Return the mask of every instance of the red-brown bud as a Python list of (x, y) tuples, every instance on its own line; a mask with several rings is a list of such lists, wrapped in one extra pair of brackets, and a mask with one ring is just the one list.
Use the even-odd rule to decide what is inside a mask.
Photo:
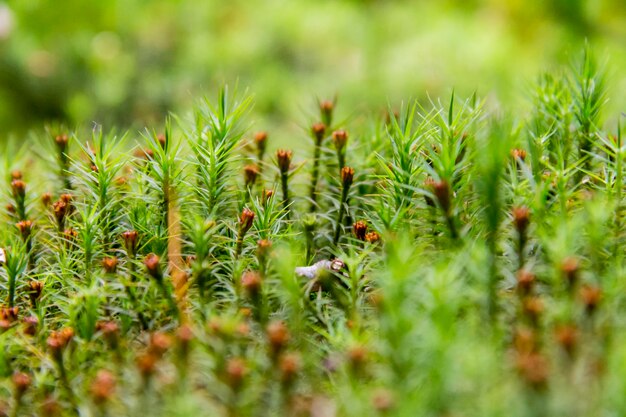
[(266, 259), (270, 252), (272, 247), (272, 242), (266, 239), (262, 239), (257, 242), (257, 256), (261, 259)]
[(519, 354), (527, 354), (535, 351), (537, 347), (537, 337), (535, 332), (531, 329), (523, 327), (516, 330), (514, 336), (513, 340), (513, 344), (515, 351)]
[(365, 346), (361, 345), (354, 345), (348, 349), (347, 354), (348, 361), (351, 367), (355, 370), (360, 370), (364, 366), (367, 361), (369, 354), (368, 350)]
[(64, 134), (60, 134), (55, 137), (55, 142), (60, 152), (65, 152), (69, 141), (69, 139), (68, 135)]
[(165, 333), (159, 332), (154, 332), (150, 338), (150, 342), (147, 350), (158, 358), (162, 357), (165, 352), (171, 347), (172, 341), (171, 337)]
[(38, 317), (34, 316), (26, 316), (28, 317), (24, 317), (22, 321), (23, 325), (23, 332), (24, 334), (29, 336), (33, 336), (36, 334), (39, 323)]
[(116, 257), (105, 257), (102, 262), (103, 268), (104, 269), (106, 273), (113, 274), (116, 272), (118, 261)]
[(227, 361), (226, 368), (226, 375), (230, 384), (233, 389), (239, 388), (248, 372), (248, 369), (244, 360), (236, 357), (237, 358), (231, 358)]
[(25, 182), (19, 179), (16, 179), (11, 181), (11, 185), (13, 197), (16, 199), (23, 199), (25, 196), (26, 185)]
[(445, 213), (449, 213), (451, 209), (451, 192), (450, 187), (447, 181), (442, 180), (432, 182), (432, 190), (440, 207)]
[(158, 142), (162, 149), (165, 149), (167, 145), (167, 138), (165, 134), (161, 133), (162, 134), (158, 134), (156, 138)]
[(125, 176), (120, 176), (115, 179), (115, 184), (119, 187), (123, 187), (127, 185), (128, 183), (128, 178)]
[(118, 324), (114, 321), (101, 321), (96, 324), (96, 329), (101, 332), (102, 335), (111, 348), (113, 349), (117, 348), (119, 340), (119, 328)]
[(283, 321), (272, 321), (267, 327), (266, 332), (270, 346), (272, 354), (274, 357), (283, 350), (286, 346), (290, 338), (289, 330)]
[(325, 137), (326, 130), (326, 126), (324, 123), (318, 122), (319, 123), (314, 123), (311, 128), (311, 132), (318, 146), (320, 145)]
[(29, 283), (29, 296), (31, 301), (31, 305), (34, 307), (36, 306), (37, 302), (41, 296), (44, 286), (43, 282), (39, 281), (31, 280)]
[(395, 401), (394, 396), (392, 392), (386, 389), (377, 389), (374, 393), (372, 397), (372, 404), (375, 410), (382, 413), (387, 413), (395, 407)]
[(561, 266), (561, 270), (562, 274), (566, 281), (570, 289), (574, 287), (578, 280), (579, 276), (579, 260), (575, 257), (567, 257), (562, 261)]
[(354, 174), (354, 169), (346, 166), (342, 168), (341, 172), (341, 176), (342, 184), (344, 189), (349, 189), (351, 186), (353, 182)]
[(63, 227), (66, 217), (69, 211), (69, 204), (62, 200), (57, 200), (52, 206), (53, 212), (58, 224), (59, 228)]
[(51, 333), (47, 340), (47, 344), (52, 353), (56, 355), (60, 353), (71, 341), (74, 335), (74, 331), (70, 326), (59, 331), (55, 331)]
[(109, 401), (113, 396), (115, 391), (116, 385), (116, 379), (113, 373), (107, 370), (99, 370), (96, 375), (95, 379), (91, 385), (90, 390), (94, 401), (97, 405), (101, 405)]
[(194, 339), (194, 335), (193, 330), (191, 326), (187, 324), (182, 324), (178, 329), (176, 333), (176, 337), (179, 345), (185, 354), (186, 353), (192, 340)]
[(151, 149), (138, 149), (134, 152), (134, 156), (137, 158), (146, 160), (150, 160), (154, 158), (154, 151)]
[(149, 253), (144, 259), (144, 264), (149, 274), (155, 279), (159, 281), (163, 278), (162, 270), (160, 262), (160, 257), (153, 253)]
[(253, 164), (249, 164), (251, 165), (246, 165), (244, 168), (244, 181), (246, 186), (250, 186), (254, 185), (260, 172), (258, 166)]
[(517, 272), (517, 284), (519, 292), (523, 296), (529, 295), (531, 292), (535, 282), (535, 276), (532, 272), (522, 269)]
[(337, 130), (332, 133), (332, 140), (336, 150), (340, 152), (344, 149), (347, 143), (348, 137), (348, 133), (344, 130)]
[(68, 228), (63, 231), (63, 236), (65, 240), (69, 243), (73, 242), (77, 239), (78, 235), (78, 231), (72, 228)]
[(254, 136), (254, 140), (256, 144), (259, 157), (261, 159), (265, 152), (267, 144), (267, 141), (268, 137), (267, 132), (263, 131), (258, 131), (260, 132), (256, 132)]
[(281, 173), (286, 174), (290, 169), (292, 157), (292, 152), (293, 151), (289, 150), (280, 149), (276, 151), (277, 163)]
[(239, 219), (239, 223), (240, 231), (242, 235), (248, 232), (248, 230), (252, 227), (255, 216), (254, 212), (249, 209), (247, 207), (243, 209)]
[(262, 282), (261, 276), (258, 272), (254, 271), (247, 271), (242, 274), (241, 280), (241, 285), (246, 294), (251, 298), (256, 299), (259, 295), (261, 290)]
[[(433, 191), (434, 189), (435, 180), (431, 177), (427, 177), (424, 181), (424, 188), (427, 190)], [(430, 194), (425, 194), (424, 197), (427, 206), (431, 207), (435, 207), (435, 201), (428, 195)]]
[(69, 205), (73, 201), (73, 197), (72, 194), (66, 193), (60, 195), (60, 201), (62, 201), (68, 204)]
[[(250, 326), (248, 323), (244, 322), (240, 322), (236, 327), (235, 332), (237, 336), (244, 338), (249, 336), (250, 334)], [(244, 307), (239, 310), (239, 311), (242, 316), (246, 318), (249, 318), (252, 314), (252, 313), (251, 309)]]
[(5, 319), (0, 318), (0, 334), (1, 334), (10, 329), (12, 325), (13, 324), (9, 321)]
[(521, 377), (530, 385), (534, 388), (539, 389), (544, 387), (547, 381), (549, 374), (549, 369), (547, 360), (544, 357), (537, 353), (531, 353), (518, 356), (516, 366)]
[(126, 251), (128, 256), (132, 258), (135, 256), (137, 250), (138, 238), (138, 232), (134, 230), (129, 230), (122, 233), (122, 237)]
[(52, 198), (52, 194), (49, 192), (44, 192), (41, 197), (42, 204), (46, 207), (47, 207), (51, 204)]
[(536, 323), (541, 315), (544, 309), (544, 305), (542, 301), (539, 297), (527, 297), (523, 302), (523, 308), (525, 315), (529, 317), (533, 323)]
[(530, 210), (526, 207), (517, 207), (512, 210), (514, 224), (517, 231), (520, 235), (525, 235), (527, 229), (530, 222)]
[(526, 150), (518, 148), (511, 150), (511, 155), (514, 160), (518, 160), (525, 161), (527, 154)]
[(67, 212), (67, 203), (61, 200), (57, 200), (53, 205), (53, 210), (54, 214), (57, 219), (64, 218)]
[(599, 287), (590, 285), (584, 285), (580, 290), (580, 295), (581, 299), (586, 311), (589, 315), (593, 314), (596, 310), (602, 299), (602, 291)]
[(12, 381), (15, 388), (16, 394), (18, 398), (22, 396), (26, 390), (30, 387), (31, 383), (31, 379), (28, 374), (16, 371), (12, 376)]
[(61, 405), (52, 395), (48, 395), (41, 404), (40, 408), (40, 412), (42, 417), (59, 417), (62, 415), (63, 409)]
[(31, 235), (33, 225), (32, 221), (28, 220), (23, 220), (17, 223), (16, 222), (16, 226), (20, 232), (21, 235), (23, 240), (26, 241)]
[(262, 200), (263, 205), (266, 205), (270, 199), (271, 199), (274, 194), (274, 190), (269, 189), (265, 189), (263, 193)]
[(281, 374), (281, 378), (283, 383), (288, 384), (292, 382), (295, 378), (301, 367), (301, 356), (297, 353), (287, 353), (280, 356), (279, 363), (279, 367)]
[(158, 359), (154, 354), (150, 353), (143, 353), (136, 358), (137, 367), (143, 378), (146, 379), (150, 377), (155, 372)]
[(319, 103), (320, 112), (321, 118), (323, 122), (326, 126), (331, 126), (332, 122), (334, 107), (334, 102), (329, 100), (324, 100)]
[(366, 239), (367, 227), (368, 229), (367, 223), (364, 221), (358, 221), (353, 224), (353, 232), (355, 236), (358, 240), (365, 241)]
[(19, 309), (16, 305), (15, 307), (2, 307), (0, 310), (0, 319), (6, 320), (10, 322), (12, 322), (16, 321), (18, 317)]
[(368, 232), (365, 236), (365, 240), (369, 243), (373, 244), (379, 242), (380, 240), (380, 235), (375, 231), (370, 231), (372, 232)]
[(575, 326), (570, 324), (571, 325), (564, 325), (560, 326), (555, 329), (555, 338), (558, 344), (562, 347), (564, 351), (570, 355), (572, 355), (576, 347), (578, 339), (578, 331)]

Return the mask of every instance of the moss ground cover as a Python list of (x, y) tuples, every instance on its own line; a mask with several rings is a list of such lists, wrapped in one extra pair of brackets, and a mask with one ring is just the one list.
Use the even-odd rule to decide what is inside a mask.
[(573, 66), (542, 75), (529, 90), (530, 112), (488, 108), (479, 97), (454, 95), (426, 105), (417, 101), (380, 113), (340, 119), (341, 100), (319, 100), (294, 143), (272, 145), (273, 132), (250, 131), (251, 98), (224, 88), (217, 97), (199, 100), (189, 116), (171, 116), (159, 127), (125, 133), (103, 126), (73, 131), (54, 125), (22, 141), (2, 142), (1, 190), (4, 206), (0, 226), (0, 375), (0, 414), (55, 416), (87, 415), (354, 416), (584, 416), (625, 414), (626, 360), (623, 193), (624, 148), (620, 116), (603, 112), (609, 96), (602, 67), (587, 48)]

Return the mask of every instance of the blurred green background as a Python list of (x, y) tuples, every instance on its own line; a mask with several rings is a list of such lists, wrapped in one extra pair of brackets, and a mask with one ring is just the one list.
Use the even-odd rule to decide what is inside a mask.
[(447, 96), (453, 87), (463, 95), (477, 90), (479, 94), (509, 105), (523, 105), (524, 91), (542, 70), (573, 61), (587, 38), (599, 56), (608, 58), (611, 111), (626, 110), (626, 0), (438, 0), (434, 1), (334, 0), (101, 0), (17, 0), (0, 4), (0, 135), (41, 126), (45, 121), (60, 120), (72, 125), (96, 122), (134, 128), (161, 122), (167, 111), (185, 112), (197, 97), (213, 94), (221, 83), (238, 83), (240, 89), (247, 88), (254, 94), (257, 112), (265, 116), (263, 127), (275, 127), (285, 120), (303, 121), (304, 109), (310, 108), (316, 97), (326, 98), (338, 94), (342, 109), (350, 114), (366, 109), (378, 109), (402, 99)]

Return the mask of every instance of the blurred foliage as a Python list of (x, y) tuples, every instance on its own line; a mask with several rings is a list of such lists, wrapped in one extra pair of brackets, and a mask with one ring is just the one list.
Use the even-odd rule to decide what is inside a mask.
[[(612, 72), (626, 64), (626, 3), (620, 0), (548, 0), (540, 2), (487, 0), (395, 1), (262, 0), (155, 0), (61, 1), (23, 0), (0, 5), (0, 122), (7, 132), (40, 126), (43, 121), (60, 120), (70, 124), (90, 122), (114, 123), (123, 127), (142, 126), (161, 120), (167, 109), (190, 109), (193, 98), (214, 91), (217, 85), (236, 82), (256, 92), (257, 111), (270, 117), (267, 122), (302, 117), (303, 97), (338, 94), (346, 109), (362, 106), (377, 109), (406, 98), (422, 98), (446, 94), (452, 85), (462, 94), (495, 92), (496, 101), (512, 102), (537, 73), (554, 65), (572, 61), (567, 51), (578, 51), (586, 38), (602, 54), (609, 56)], [(611, 78), (622, 92), (626, 87), (626, 77), (621, 73)], [(614, 94), (618, 110), (624, 108), (624, 98)], [(292, 135), (288, 128), (282, 135)]]

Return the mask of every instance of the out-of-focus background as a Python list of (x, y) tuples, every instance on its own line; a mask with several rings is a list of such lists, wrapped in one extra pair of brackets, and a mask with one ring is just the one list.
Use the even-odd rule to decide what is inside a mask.
[(265, 115), (268, 126), (283, 120), (301, 120), (304, 108), (310, 107), (316, 97), (326, 98), (338, 93), (343, 110), (376, 109), (403, 99), (448, 96), (453, 87), (462, 94), (478, 93), (512, 106), (523, 105), (523, 93), (541, 71), (571, 62), (587, 39), (599, 56), (607, 58), (613, 111), (626, 110), (626, 0), (421, 0), (409, 1), (377, 0), (112, 0), (20, 0), (0, 3), (0, 136), (39, 127), (46, 121), (59, 120), (71, 125), (99, 122), (130, 129), (161, 122), (167, 111), (185, 112), (198, 97), (214, 93), (221, 83), (238, 84), (254, 93), (257, 113)]

